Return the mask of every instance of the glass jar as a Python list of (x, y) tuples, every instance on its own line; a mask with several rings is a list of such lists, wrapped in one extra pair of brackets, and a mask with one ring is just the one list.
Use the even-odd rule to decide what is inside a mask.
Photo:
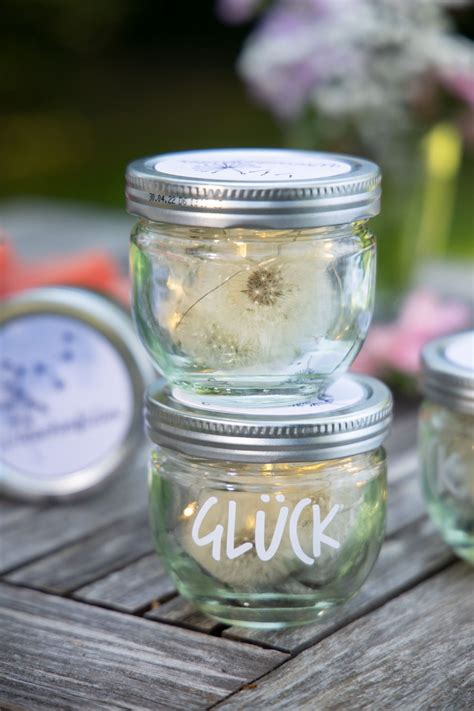
[(446, 541), (460, 557), (474, 564), (474, 335), (473, 331), (436, 340), (424, 348), (422, 360), (422, 388), (426, 397), (420, 411), (419, 430), (422, 487), (425, 500), (432, 519)]
[(375, 240), (367, 226), (367, 220), (379, 211), (380, 192), (378, 167), (369, 162), (342, 156), (304, 152), (249, 150), (203, 151), (160, 156), (132, 163), (127, 172), (127, 209), (140, 218), (131, 235), (131, 269), (133, 280), (133, 309), (139, 335), (162, 374), (173, 386), (204, 394), (256, 397), (257, 404), (276, 397), (294, 401), (298, 396), (317, 394), (352, 363), (366, 336), (372, 315), (375, 283)]
[(199, 607), (202, 611), (227, 624), (251, 627), (278, 628), (312, 622), (353, 596), (362, 585), (377, 558), (384, 536), (386, 490), (386, 461), (381, 444), (387, 432), (391, 415), (391, 397), (386, 387), (372, 378), (345, 376), (330, 387), (325, 398), (300, 406), (274, 408), (271, 412), (208, 410), (208, 402), (178, 402), (167, 388), (148, 390), (146, 418), (149, 437), (153, 442), (149, 472), (150, 517), (156, 548), (180, 593)]

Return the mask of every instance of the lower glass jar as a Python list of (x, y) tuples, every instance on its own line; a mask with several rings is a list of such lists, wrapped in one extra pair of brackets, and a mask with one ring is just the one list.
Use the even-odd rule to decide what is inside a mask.
[[(156, 546), (180, 593), (208, 614), (228, 624), (252, 627), (277, 628), (312, 622), (354, 595), (364, 582), (378, 556), (384, 534), (386, 491), (386, 457), (380, 445), (390, 422), (391, 400), (386, 388), (370, 378), (342, 378), (360, 390), (359, 401), (351, 405), (338, 401), (313, 403), (288, 415), (274, 410), (271, 417), (213, 412), (178, 403), (166, 390), (149, 392), (147, 412), (148, 432), (154, 442), (149, 473), (150, 516)], [(339, 380), (330, 390), (345, 389)]]
[(427, 397), (420, 410), (419, 425), (419, 442), (421, 465), (421, 479), (423, 494), (430, 516), (445, 540), (459, 556), (474, 564), (474, 470), (473, 461), (474, 439), (474, 331), (434, 341), (426, 347), (423, 353), (423, 389)]

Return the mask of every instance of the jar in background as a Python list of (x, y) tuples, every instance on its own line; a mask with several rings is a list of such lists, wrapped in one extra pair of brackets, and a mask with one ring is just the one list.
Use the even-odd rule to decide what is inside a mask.
[(173, 386), (200, 393), (228, 396), (256, 396), (258, 404), (275, 396), (289, 400), (318, 393), (351, 364), (363, 343), (372, 317), (375, 282), (375, 240), (366, 222), (380, 211), (380, 174), (376, 165), (360, 159), (324, 153), (247, 149), (187, 152), (159, 156), (131, 163), (127, 172), (127, 208), (140, 218), (132, 232), (131, 255), (134, 315), (139, 335), (161, 372)]
[(0, 316), (0, 493), (32, 501), (60, 501), (87, 495), (129, 470), (142, 450), (144, 441), (142, 407), (143, 390), (154, 377), (153, 369), (135, 334), (129, 314), (122, 307), (103, 295), (82, 289), (56, 286), (27, 290), (3, 301)]
[(152, 386), (147, 394), (146, 421), (148, 434), (153, 443), (149, 473), (149, 498), (151, 523), (157, 550), (181, 594), (197, 605), (201, 610), (225, 623), (250, 627), (278, 628), (316, 621), (335, 606), (345, 602), (358, 591), (376, 561), (384, 536), (386, 497), (386, 461), (382, 445), (391, 419), (391, 395), (385, 386), (370, 377), (344, 376), (329, 388), (324, 398), (298, 406), (229, 411), (192, 395), (184, 401), (176, 400), (167, 387)]
[(436, 340), (424, 348), (422, 356), (422, 389), (426, 398), (420, 410), (419, 430), (422, 486), (424, 496), (430, 515), (446, 541), (461, 558), (474, 562), (474, 333), (471, 331)]

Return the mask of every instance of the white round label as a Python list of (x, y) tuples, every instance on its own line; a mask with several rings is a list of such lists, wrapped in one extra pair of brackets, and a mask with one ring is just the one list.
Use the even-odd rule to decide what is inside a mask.
[(100, 461), (122, 443), (130, 427), (133, 416), (133, 391), (126, 365), (119, 353), (105, 337), (86, 323), (68, 316), (48, 314), (34, 314), (20, 317), (5, 323), (0, 330), (0, 469), (3, 464), (23, 473), (45, 480), (59, 478), (90, 466)]
[(259, 182), (303, 180), (317, 180), (347, 174), (352, 170), (350, 163), (326, 156), (295, 151), (275, 150), (219, 150), (186, 152), (163, 157), (155, 163), (155, 169), (160, 173), (183, 178), (197, 178), (218, 181)]
[(178, 388), (173, 388), (173, 396), (180, 402), (190, 407), (226, 413), (240, 414), (281, 416), (316, 415), (334, 412), (354, 405), (364, 399), (365, 391), (362, 385), (351, 376), (342, 376), (321, 395), (311, 400), (284, 406), (260, 407), (245, 408), (241, 406), (236, 398), (230, 399), (223, 397), (203, 397)]
[(447, 360), (456, 365), (470, 370), (474, 370), (474, 332), (469, 332), (459, 336), (448, 345), (445, 351), (445, 356)]

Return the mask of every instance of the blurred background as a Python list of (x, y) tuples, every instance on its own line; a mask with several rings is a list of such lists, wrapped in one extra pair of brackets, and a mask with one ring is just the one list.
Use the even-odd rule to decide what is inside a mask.
[(158, 0), (6, 0), (2, 5), (0, 53), (2, 61), (1, 186), (3, 196), (33, 195), (78, 200), (123, 208), (124, 172), (126, 164), (135, 157), (169, 150), (234, 145), (282, 145), (285, 139), (271, 115), (251, 101), (234, 65), (249, 27), (228, 27), (219, 20), (214, 1), (171, 3)]
[[(453, 0), (283, 0), (204, 0), (182, 4), (150, 0), (3, 0), (0, 25), (1, 89), (0, 146), (0, 224), (5, 232), (0, 265), (4, 295), (29, 284), (69, 281), (100, 288), (100, 276), (88, 282), (87, 269), (77, 271), (64, 256), (82, 248), (104, 247), (119, 264), (110, 290), (123, 296), (128, 229), (132, 221), (124, 215), (123, 178), (126, 163), (140, 156), (171, 150), (227, 146), (289, 146), (355, 153), (380, 161), (384, 175), (384, 210), (373, 226), (379, 240), (378, 320), (396, 327), (397, 339), (408, 343), (410, 352), (392, 363), (374, 363), (389, 356), (390, 346), (368, 343), (362, 369), (412, 372), (421, 342), (440, 332), (465, 327), (471, 320), (474, 295), (472, 263), (474, 172), (474, 11), (472, 2)], [(27, 277), (17, 280), (14, 270), (27, 260)], [(34, 271), (38, 259), (42, 272)]]

